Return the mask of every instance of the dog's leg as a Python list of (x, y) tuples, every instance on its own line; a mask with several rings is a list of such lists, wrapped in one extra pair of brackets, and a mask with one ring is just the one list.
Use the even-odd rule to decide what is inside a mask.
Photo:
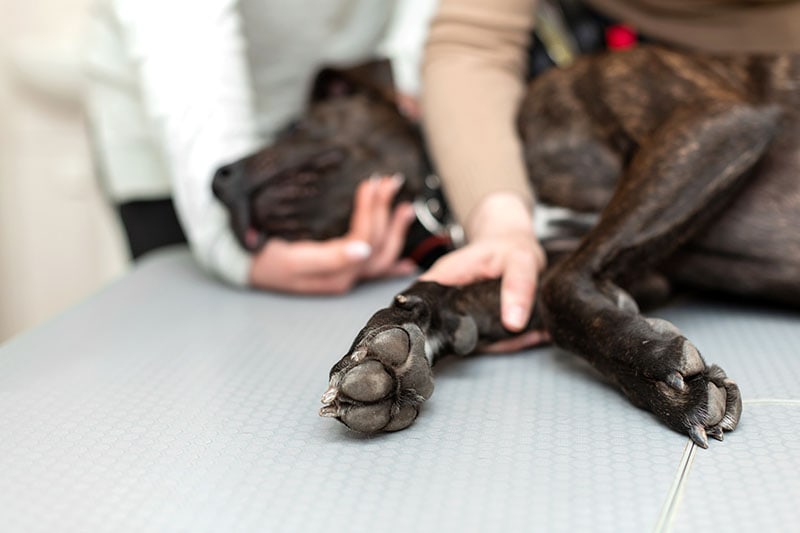
[[(510, 337), (500, 322), (499, 281), (491, 280), (462, 287), (450, 287), (431, 282), (418, 282), (395, 297), (391, 306), (375, 313), (358, 335), (349, 351), (331, 370), (328, 389), (322, 397), (321, 415), (336, 418), (352, 429), (366, 433), (400, 430), (411, 424), (417, 416), (420, 404), (431, 396), (434, 385), (431, 367), (441, 356), (449, 354), (467, 355), (482, 344)], [(529, 328), (540, 328), (538, 313), (534, 312)]]
[(703, 109), (677, 111), (638, 151), (598, 223), (575, 252), (547, 274), (541, 285), (542, 318), (556, 343), (585, 357), (621, 388), (634, 403), (649, 410), (671, 427), (688, 435), (700, 446), (707, 447), (707, 434), (721, 440), (723, 431), (735, 429), (742, 411), (739, 389), (718, 366), (707, 366), (697, 349), (670, 322), (641, 316), (635, 303), (618, 285), (646, 267), (664, 259), (689, 237), (692, 230), (712, 218), (734, 193), (763, 154), (777, 127), (777, 111), (734, 102), (713, 102)]

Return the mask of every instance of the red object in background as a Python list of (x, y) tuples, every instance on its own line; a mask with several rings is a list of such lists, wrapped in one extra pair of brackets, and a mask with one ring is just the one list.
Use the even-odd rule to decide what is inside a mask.
[(636, 32), (633, 28), (624, 24), (617, 24), (606, 27), (605, 34), (606, 45), (609, 50), (615, 51), (624, 50), (635, 46), (638, 40)]

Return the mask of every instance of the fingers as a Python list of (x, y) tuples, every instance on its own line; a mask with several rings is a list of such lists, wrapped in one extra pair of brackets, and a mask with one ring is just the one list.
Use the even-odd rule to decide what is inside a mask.
[[(308, 275), (298, 279), (292, 292), (307, 294), (343, 294), (352, 289), (364, 277), (356, 271), (351, 270), (325, 274), (327, 273)], [(414, 274), (418, 268), (414, 261), (407, 259), (392, 263), (380, 273), (381, 277), (404, 277)]]
[(413, 260), (405, 259), (395, 263), (386, 270), (385, 275), (388, 277), (403, 277), (415, 274), (419, 268), (417, 264)]
[(493, 353), (504, 353), (520, 351), (524, 349), (550, 342), (551, 338), (547, 332), (542, 330), (534, 330), (519, 335), (512, 338), (501, 340), (484, 347), (482, 351)]
[(484, 279), (499, 277), (501, 270), (493, 265), (491, 250), (475, 246), (469, 246), (449, 253), (439, 259), (420, 277), (420, 281), (434, 281), (446, 285), (461, 285)]
[(278, 239), (270, 239), (264, 247), (254, 258), (250, 272), (250, 284), (263, 289), (302, 293), (340, 293), (351, 287), (357, 278), (357, 269), (366, 259), (371, 252), (371, 247), (363, 241), (346, 241), (341, 239), (321, 243), (315, 242), (299, 242), (291, 243)]
[(450, 253), (439, 259), (420, 279), (424, 281), (434, 281), (447, 285), (460, 285), (474, 282), (484, 279), (501, 278), (501, 319), (505, 328), (511, 331), (520, 331), (524, 329), (529, 320), (534, 301), (538, 277), (546, 261), (543, 250), (531, 231), (525, 232), (509, 232), (505, 235), (489, 237), (475, 240), (462, 249)]
[(280, 266), (297, 275), (330, 275), (341, 271), (353, 269), (362, 266), (372, 254), (372, 248), (370, 244), (364, 241), (341, 239), (333, 239), (321, 242), (309, 241), (288, 242), (278, 239), (271, 239), (262, 251), (270, 253), (276, 259), (274, 267)]
[[(287, 243), (288, 249), (277, 249), (281, 255), (267, 260), (266, 267), (260, 266), (256, 263), (251, 271), (251, 284), (259, 288), (301, 294), (343, 294), (353, 288), (360, 279), (359, 269), (349, 268), (300, 272), (295, 261), (297, 257), (302, 257), (310, 250), (302, 243)], [(413, 261), (406, 259), (392, 264), (381, 274), (385, 276), (407, 276), (416, 272), (418, 266)], [(309, 243), (309, 247), (316, 249), (316, 243)]]
[(419, 279), (423, 281), (434, 281), (446, 285), (460, 285), (491, 278), (501, 277), (501, 316), (504, 327), (512, 331), (521, 331), (528, 322), (533, 304), (539, 270), (536, 255), (528, 250), (497, 251), (492, 248), (473, 246), (448, 254), (440, 259), (426, 272)]
[(402, 114), (413, 121), (418, 122), (421, 116), (421, 112), (418, 99), (407, 93), (400, 92), (396, 96), (396, 101), (398, 108)]
[(353, 211), (351, 215), (349, 230), (346, 237), (353, 240), (361, 240), (365, 242), (369, 242), (371, 233), (372, 215), (378, 184), (377, 178), (372, 177), (361, 182), (358, 186), (355, 193)]
[(352, 239), (368, 242), (371, 230), (369, 229), (372, 222), (372, 206), (375, 200), (375, 191), (378, 185), (378, 181), (374, 177), (365, 180), (358, 184), (355, 195), (353, 199), (353, 211), (350, 216), (350, 230), (345, 237)]
[(384, 237), (390, 224), (392, 216), (392, 203), (397, 193), (404, 182), (404, 178), (401, 175), (397, 174), (392, 176), (385, 176), (378, 178), (369, 178), (377, 180), (377, 185), (374, 190), (374, 196), (372, 206), (370, 233), (370, 242), (374, 248), (378, 248)]
[[(371, 245), (371, 254), (360, 269), (359, 277), (364, 279), (382, 277), (390, 274), (390, 269), (394, 268), (404, 246), (408, 229), (414, 218), (413, 207), (409, 204), (402, 204), (393, 209), (393, 201), (405, 181), (401, 175), (397, 174), (392, 176), (372, 177), (360, 185), (356, 194), (353, 214), (351, 218), (351, 228), (347, 235), (348, 238), (363, 240)], [(410, 269), (406, 266), (399, 271), (406, 272)]]
[(535, 257), (530, 253), (514, 251), (509, 253), (501, 280), (501, 317), (504, 326), (511, 331), (521, 331), (528, 322), (535, 294), (538, 269), (536, 268)]
[(270, 239), (261, 251), (255, 256), (250, 275), (251, 284), (261, 288), (300, 293), (338, 294), (348, 290), (362, 278), (408, 275), (416, 272), (416, 265), (409, 261), (398, 261), (408, 229), (414, 218), (413, 208), (406, 203), (393, 210), (392, 203), (403, 182), (401, 176), (371, 177), (361, 183), (356, 191), (350, 229), (344, 237), (321, 242), (313, 241), (288, 242), (277, 238)]
[(299, 274), (334, 275), (346, 270), (367, 271), (370, 277), (378, 277), (397, 260), (403, 244), (408, 226), (412, 222), (413, 211), (410, 206), (392, 214), (392, 202), (403, 182), (402, 176), (371, 177), (359, 184), (354, 197), (354, 207), (350, 223), (350, 230), (344, 237), (321, 242), (305, 241), (292, 243), (276, 240), (282, 249), (274, 253), (284, 255), (287, 268)]
[(394, 266), (401, 254), (406, 241), (406, 237), (409, 227), (416, 217), (411, 204), (401, 204), (395, 210), (387, 226), (384, 230), (381, 241), (377, 243), (372, 255), (367, 262), (362, 272), (362, 276), (366, 278), (377, 277), (384, 275)]
[(388, 226), (391, 216), (393, 200), (405, 180), (399, 174), (392, 176), (372, 176), (358, 185), (354, 199), (354, 206), (350, 221), (350, 229), (344, 237), (354, 240), (362, 240), (374, 247), (381, 242)]
[(292, 288), (285, 289), (289, 292), (300, 294), (333, 295), (338, 295), (347, 293), (355, 286), (358, 280), (356, 276), (349, 272), (339, 272), (341, 273), (328, 274), (308, 275), (300, 277), (296, 277), (287, 285)]

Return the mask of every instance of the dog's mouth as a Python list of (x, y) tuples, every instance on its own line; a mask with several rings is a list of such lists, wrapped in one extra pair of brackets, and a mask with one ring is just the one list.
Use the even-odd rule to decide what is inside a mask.
[(298, 214), (300, 210), (299, 205), (312, 195), (319, 194), (319, 185), (326, 175), (340, 166), (346, 156), (345, 151), (338, 147), (323, 148), (309, 146), (304, 150), (286, 151), (287, 156), (277, 157), (278, 150), (271, 150), (222, 168), (217, 173), (213, 182), (213, 192), (228, 210), (232, 230), (240, 245), (250, 253), (258, 252), (271, 236), (296, 240), (302, 232)]
[(248, 226), (243, 235), (238, 235), (240, 243), (248, 252), (255, 253), (259, 251), (266, 243), (267, 239), (267, 235), (263, 232), (259, 230), (252, 225)]
[[(231, 209), (231, 223), (234, 234), (242, 247), (247, 251), (251, 253), (256, 253), (266, 244), (268, 237), (266, 233), (254, 225), (249, 214), (245, 217), (238, 216), (234, 216)], [(241, 210), (242, 211), (246, 212), (248, 210)]]

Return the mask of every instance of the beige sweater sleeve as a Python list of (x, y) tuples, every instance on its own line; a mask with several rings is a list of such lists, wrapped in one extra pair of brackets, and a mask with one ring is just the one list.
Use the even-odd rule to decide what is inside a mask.
[(524, 92), (528, 50), (535, 12), (536, 0), (441, 0), (430, 30), (423, 67), (422, 109), (424, 127), (435, 166), (443, 180), (446, 192), (457, 219), (465, 223), (475, 206), (490, 193), (502, 191), (517, 193), (530, 205), (533, 201), (533, 194), (528, 181), (516, 125), (516, 114)]

